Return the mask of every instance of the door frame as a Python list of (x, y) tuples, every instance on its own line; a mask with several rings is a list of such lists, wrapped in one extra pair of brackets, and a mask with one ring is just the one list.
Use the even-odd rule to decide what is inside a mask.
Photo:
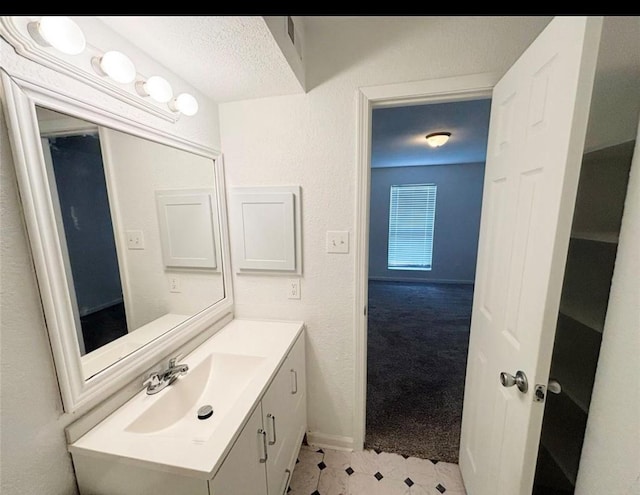
[(372, 110), (376, 108), (431, 103), (439, 103), (472, 100), (492, 97), (493, 88), (500, 78), (500, 74), (491, 72), (403, 83), (364, 87), (357, 89), (357, 132), (356, 155), (357, 161), (355, 247), (355, 290), (356, 301), (354, 315), (355, 394), (354, 401), (353, 432), (353, 450), (358, 451), (363, 450), (366, 430), (367, 362), (367, 325), (369, 230), (371, 138)]

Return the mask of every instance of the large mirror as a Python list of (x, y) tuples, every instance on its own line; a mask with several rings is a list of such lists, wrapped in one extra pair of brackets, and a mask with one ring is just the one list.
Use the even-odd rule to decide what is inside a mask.
[(232, 307), (222, 166), (218, 154), (198, 145), (140, 126), (47, 89), (15, 80), (3, 73), (3, 85), (16, 166), (34, 260), (65, 409), (70, 412), (91, 407), (182, 345), (187, 345), (222, 318), (230, 318)]
[(215, 190), (214, 162), (209, 158), (37, 106), (36, 111), (47, 175), (71, 292), (84, 377), (88, 379), (224, 297), (217, 204)]

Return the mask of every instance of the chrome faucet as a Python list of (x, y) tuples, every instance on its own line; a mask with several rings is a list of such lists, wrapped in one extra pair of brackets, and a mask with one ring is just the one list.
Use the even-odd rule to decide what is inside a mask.
[(150, 395), (158, 393), (166, 387), (170, 385), (180, 376), (186, 374), (189, 368), (187, 364), (176, 364), (178, 358), (172, 358), (170, 361), (167, 369), (152, 373), (143, 383), (146, 388), (146, 393)]

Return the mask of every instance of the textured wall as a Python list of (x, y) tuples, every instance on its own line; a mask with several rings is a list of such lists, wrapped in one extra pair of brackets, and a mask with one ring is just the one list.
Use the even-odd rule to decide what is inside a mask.
[(66, 450), (63, 429), (70, 420), (64, 417), (31, 258), (19, 205), (16, 179), (3, 111), (0, 120), (0, 276), (1, 319), (0, 342), (0, 429), (1, 469), (0, 492), (9, 495), (31, 493), (72, 494), (77, 491), (70, 457)]
[(639, 127), (630, 176), (609, 302), (585, 437), (576, 488), (576, 495), (594, 495), (604, 493), (627, 495), (640, 495), (640, 390), (636, 379), (640, 374), (640, 259), (637, 252), (640, 241), (640, 131)]
[(495, 71), (502, 74), (548, 23), (548, 18), (469, 17), (378, 19), (374, 17), (354, 19), (311, 19), (306, 22), (306, 40), (307, 94), (228, 103), (220, 105), (221, 133), (229, 186), (274, 185), (302, 185), (303, 274), (300, 301), (286, 299), (286, 277), (236, 275), (234, 279), (236, 311), (240, 317), (302, 318), (308, 325), (309, 428), (314, 432), (349, 439), (353, 434), (354, 390), (354, 276), (355, 268), (353, 248), (349, 254), (326, 254), (325, 249), (326, 230), (346, 230), (350, 232), (352, 247), (355, 221), (356, 163), (356, 91), (357, 87)]
[[(4, 115), (0, 132), (0, 281), (1, 328), (0, 333), (0, 447), (1, 468), (0, 491), (3, 495), (39, 494), (66, 495), (77, 492), (70, 457), (66, 450), (63, 428), (75, 418), (63, 413), (34, 272), (23, 221)], [(0, 38), (0, 58), (3, 68), (68, 93), (128, 118), (214, 148), (219, 149), (219, 138), (217, 106), (183, 82), (180, 87), (197, 95), (201, 110), (196, 117), (180, 119), (177, 124), (170, 124), (75, 81), (19, 57), (5, 41)], [(87, 18), (88, 25), (83, 26), (90, 41), (100, 46), (116, 46), (131, 56), (141, 71), (167, 74), (167, 69), (162, 67), (97, 22)]]
[[(484, 163), (399, 167), (371, 168), (369, 251), (369, 279), (375, 279), (432, 281), (474, 283), (484, 175)], [(436, 183), (437, 189), (432, 264), (432, 270), (427, 271), (388, 270), (387, 265), (388, 255), (390, 185)]]

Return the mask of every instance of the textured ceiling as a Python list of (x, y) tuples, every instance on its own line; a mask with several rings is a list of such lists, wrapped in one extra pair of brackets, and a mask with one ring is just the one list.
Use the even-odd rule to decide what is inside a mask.
[(147, 53), (158, 62), (180, 76), (214, 101), (222, 102), (304, 92), (261, 16), (101, 16), (101, 20), (113, 30)]
[[(108, 16), (99, 18), (109, 27), (216, 102), (224, 102), (304, 92), (262, 17), (258, 16)], [(373, 166), (388, 166), (413, 164), (475, 161), (486, 152), (480, 143), (486, 141), (485, 116), (465, 110), (464, 106), (442, 104), (442, 109), (435, 105), (410, 112), (407, 108), (377, 110), (392, 119), (379, 129), (374, 128)], [(640, 71), (640, 57), (637, 50), (640, 28), (637, 16), (605, 17), (600, 59), (594, 92), (607, 96), (595, 99), (603, 103), (601, 108), (595, 105), (593, 112), (609, 112), (628, 104), (638, 106), (637, 99), (629, 99), (628, 95), (637, 92), (637, 82)], [(308, 32), (329, 29), (333, 23), (356, 23), (367, 20), (352, 16), (303, 17)], [(444, 148), (433, 150), (424, 147), (423, 137), (428, 131), (448, 125), (454, 137)], [(591, 147), (597, 147), (618, 130), (598, 126), (598, 119), (592, 119), (588, 141)], [(382, 17), (381, 19), (402, 20), (402, 17)], [(373, 40), (377, 32), (365, 32)], [(434, 19), (425, 16), (425, 26)], [(450, 115), (442, 114), (445, 109), (453, 110)], [(637, 120), (625, 125), (631, 128)], [(314, 42), (313, 37), (307, 37), (307, 42)], [(483, 123), (473, 122), (479, 118)]]

